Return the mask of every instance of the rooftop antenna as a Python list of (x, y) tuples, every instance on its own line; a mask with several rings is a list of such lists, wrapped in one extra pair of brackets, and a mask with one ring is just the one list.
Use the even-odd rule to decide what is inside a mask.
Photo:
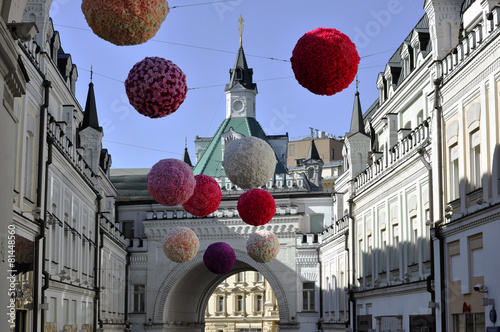
[(91, 64), (90, 78), (90, 82), (92, 83), (93, 72), (93, 68)]
[(240, 15), (240, 17), (238, 21), (239, 23), (238, 27), (240, 38), (240, 46), (242, 46), (242, 38), (244, 27), (243, 23), (244, 21), (242, 17), (242, 15)]

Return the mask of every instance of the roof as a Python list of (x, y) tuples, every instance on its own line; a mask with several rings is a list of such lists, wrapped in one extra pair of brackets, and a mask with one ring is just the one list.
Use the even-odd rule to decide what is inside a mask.
[(364, 127), (363, 115), (358, 91), (356, 91), (355, 95), (352, 115), (351, 122), (351, 126), (348, 135), (349, 136), (353, 135), (357, 133), (366, 134)]
[(186, 146), (184, 152), (183, 156), (182, 161), (189, 165), (191, 167), (193, 166), (191, 161), (190, 158), (187, 147)]
[(119, 198), (122, 199), (126, 198), (129, 199), (153, 200), (148, 190), (146, 181), (146, 177), (150, 170), (149, 168), (141, 168), (137, 169), (110, 169), (110, 179), (113, 184), (117, 190), (119, 194)]
[(316, 145), (314, 141), (312, 138), (310, 147), (308, 153), (308, 154), (306, 159), (308, 160), (312, 159), (315, 160), (319, 160), (321, 159), (318, 152)]
[(226, 85), (225, 90), (226, 92), (232, 88), (237, 84), (241, 84), (244, 88), (252, 90), (256, 90), (256, 84), (252, 81), (253, 70), (248, 67), (246, 59), (244, 53), (243, 47), (240, 45), (235, 65), (233, 69), (230, 69), (230, 82)]
[[(252, 136), (260, 138), (269, 143), (268, 139), (258, 121), (254, 118), (247, 117), (245, 118), (226, 118), (219, 127), (200, 159), (197, 163), (193, 170), (195, 175), (202, 174), (208, 175), (212, 177), (219, 177), (226, 176), (225, 172), (222, 168), (222, 143), (221, 136), (232, 128), (234, 131), (246, 136)], [(286, 169), (282, 164), (278, 162), (275, 171), (276, 174), (280, 174), (287, 173)]]
[(82, 122), (81, 129), (86, 129), (84, 128), (90, 127), (102, 132), (102, 128), (99, 125), (95, 97), (94, 90), (94, 86), (92, 82), (89, 85), (89, 89), (84, 113), (84, 117)]

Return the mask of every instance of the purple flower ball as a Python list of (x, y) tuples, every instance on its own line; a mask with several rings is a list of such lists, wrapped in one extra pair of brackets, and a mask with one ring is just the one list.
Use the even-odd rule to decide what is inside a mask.
[(205, 264), (208, 269), (212, 272), (216, 274), (224, 274), (230, 271), (234, 266), (236, 260), (236, 256), (233, 249), (229, 244), (222, 242), (218, 242), (210, 245), (205, 252), (203, 258)]

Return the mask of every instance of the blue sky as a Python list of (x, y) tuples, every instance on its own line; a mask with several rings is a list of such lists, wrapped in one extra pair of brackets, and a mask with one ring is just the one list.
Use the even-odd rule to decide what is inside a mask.
[[(335, 28), (348, 35), (355, 44), (362, 59), (359, 66), (360, 94), (363, 111), (377, 99), (376, 79), (379, 72), (383, 71), (388, 60), (424, 14), (423, 0), (312, 0), (308, 2), (292, 0), (184, 0), (168, 1), (171, 10), (155, 37), (145, 44), (134, 46), (116, 46), (95, 36), (88, 26), (81, 10), (81, 0), (54, 0), (51, 9), (55, 29), (59, 31), (64, 52), (71, 54), (73, 61), (78, 67), (77, 98), (84, 107), (92, 65), (94, 73), (93, 78), (100, 124), (104, 129), (104, 146), (111, 152), (114, 168), (148, 168), (162, 158), (182, 158), (186, 137), (191, 158), (195, 163), (194, 139), (198, 136), (211, 137), (225, 117), (225, 99), (224, 86), (229, 80), (229, 70), (234, 64), (239, 44), (238, 19), (241, 14), (244, 20), (243, 44), (248, 64), (253, 70), (258, 89), (257, 102), (257, 119), (268, 135), (289, 134), (290, 140), (308, 136), (310, 126), (340, 137), (349, 130), (355, 88), (355, 84), (334, 96), (318, 96), (297, 84), (289, 60), (297, 40), (305, 33), (319, 27)], [(138, 113), (129, 105), (123, 84), (132, 66), (147, 56), (160, 56), (177, 64), (186, 73), (189, 90), (185, 101), (175, 113), (160, 119), (150, 119)]]

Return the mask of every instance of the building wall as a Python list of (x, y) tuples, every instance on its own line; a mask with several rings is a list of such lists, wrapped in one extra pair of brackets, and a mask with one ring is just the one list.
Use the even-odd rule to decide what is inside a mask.
[[(211, 295), (207, 305), (205, 317), (205, 330), (217, 332), (222, 331), (227, 332), (238, 331), (241, 329), (259, 329), (263, 332), (274, 332), (279, 330), (277, 323), (279, 320), (279, 314), (277, 300), (272, 288), (262, 275), (258, 276), (258, 272), (246, 271), (234, 274), (222, 282)], [(240, 312), (238, 305), (242, 306)]]
[[(334, 138), (319, 138), (315, 137), (314, 139), (320, 158), (326, 163), (336, 160), (342, 160), (342, 141)], [(302, 140), (288, 142), (288, 150), (287, 167), (301, 166), (297, 164), (297, 159), (306, 159), (310, 148), (311, 142), (311, 138), (307, 138)]]

